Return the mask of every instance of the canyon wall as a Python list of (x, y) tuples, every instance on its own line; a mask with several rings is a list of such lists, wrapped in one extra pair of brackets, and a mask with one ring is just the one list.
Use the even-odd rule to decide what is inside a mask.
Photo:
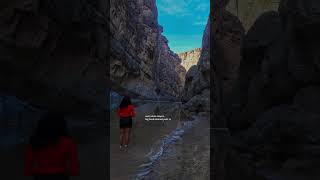
[[(68, 0), (62, 1), (14, 0), (1, 3), (0, 26), (0, 92), (7, 95), (17, 96), (21, 100), (41, 109), (55, 109), (74, 114), (99, 114), (103, 116), (106, 109), (106, 90), (108, 85), (122, 91), (131, 90), (137, 94), (145, 97), (154, 95), (154, 89), (158, 86), (162, 86), (163, 93), (172, 96), (178, 96), (183, 84), (185, 71), (181, 65), (178, 56), (171, 52), (167, 46), (167, 42), (161, 34), (162, 29), (157, 22), (157, 13), (155, 1), (111, 1), (111, 22), (107, 15), (109, 9), (105, 0)], [(106, 73), (110, 70), (111, 82), (107, 81)], [(170, 72), (160, 71), (169, 68)], [(108, 59), (111, 67), (107, 69)], [(110, 59), (108, 53), (111, 49)], [(110, 44), (108, 36), (111, 40)]]
[(105, 15), (107, 12), (107, 7), (104, 1), (68, 0), (62, 1), (14, 0), (2, 2), (0, 17), (0, 90), (3, 94), (8, 95), (16, 96), (20, 99), (42, 109), (57, 109), (66, 113), (85, 114), (99, 114), (103, 116), (103, 112), (106, 108), (106, 68), (108, 47), (107, 38), (107, 20)]
[(178, 56), (169, 49), (168, 44), (168, 40), (161, 34), (163, 30), (161, 26), (159, 26), (157, 18), (157, 10), (155, 0), (148, 1), (138, 0), (140, 1), (112, 0), (111, 3), (111, 20), (110, 24), (111, 46), (110, 73), (111, 81), (114, 81), (114, 87), (119, 86), (144, 97), (151, 97), (155, 95), (155, 89), (159, 87), (162, 95), (179, 96), (179, 95), (184, 83), (184, 77), (185, 71), (180, 64), (180, 60)]
[(215, 56), (214, 66), (216, 70), (215, 73), (220, 79), (219, 80), (221, 90), (220, 95), (222, 100), (227, 101), (231, 93), (236, 80), (237, 80), (239, 71), (241, 57), (240, 55), (240, 51), (242, 40), (244, 36), (245, 31), (239, 19), (231, 13), (225, 10), (221, 12), (219, 19), (218, 17), (217, 19), (221, 21), (214, 21), (214, 36), (213, 40)]
[(240, 73), (239, 85), (235, 91), (243, 98), (237, 100), (231, 103), (237, 104), (237, 108), (231, 109), (228, 121), (228, 126), (232, 129), (234, 133), (245, 132), (243, 136), (246, 142), (251, 144), (254, 148), (268, 147), (269, 150), (265, 149), (260, 149), (259, 153), (268, 153), (271, 159), (276, 160), (278, 154), (284, 154), (280, 163), (282, 165), (294, 158), (304, 157), (309, 154), (306, 158), (316, 158), (308, 152), (307, 148), (320, 143), (319, 133), (314, 127), (318, 125), (319, 110), (318, 106), (320, 75), (319, 58), (319, 40), (320, 36), (317, 33), (320, 27), (320, 18), (319, 14), (320, 10), (318, 1), (292, 1), (284, 0), (280, 2), (279, 12), (274, 11), (263, 13), (249, 30), (244, 40), (243, 44), (242, 59)]
[[(199, 61), (197, 65), (191, 67), (187, 73), (185, 83), (182, 99), (185, 102), (184, 107), (190, 111), (197, 112), (210, 112), (210, 77), (210, 66), (210, 62), (214, 62), (214, 57), (210, 57), (210, 50), (213, 50), (216, 55), (224, 61), (215, 61), (215, 68), (219, 70), (219, 76), (224, 77), (221, 79), (222, 87), (222, 96), (226, 97), (231, 93), (233, 85), (238, 77), (238, 71), (240, 64), (240, 49), (241, 41), (244, 35), (244, 29), (240, 21), (234, 15), (227, 11), (222, 11), (220, 17), (215, 18), (212, 31), (210, 31), (210, 21), (208, 21), (203, 37), (201, 53)], [(212, 38), (214, 42), (214, 48), (210, 46), (210, 38)], [(211, 32), (215, 36), (209, 36)]]
[(197, 65), (198, 62), (200, 58), (201, 52), (201, 48), (198, 48), (188, 51), (180, 53), (178, 55), (180, 58), (182, 62), (181, 64), (186, 70), (187, 72), (193, 65)]
[(227, 10), (239, 18), (243, 25), (246, 31), (251, 27), (257, 18), (261, 13), (273, 10), (277, 10), (280, 2), (280, 0), (230, 0), (230, 1), (227, 7)]
[(209, 18), (203, 35), (202, 46), (200, 58), (197, 64), (191, 67), (188, 71), (186, 75), (185, 85), (182, 96), (182, 100), (184, 103), (184, 108), (191, 112), (210, 112), (210, 21)]
[(181, 65), (181, 60), (177, 54), (170, 50), (167, 38), (163, 36), (162, 35), (160, 40), (161, 48), (161, 52), (159, 58), (160, 62), (159, 71), (159, 86), (161, 91), (165, 92), (170, 95), (170, 94), (175, 96), (178, 97), (183, 89), (186, 72), (185, 68)]
[[(295, 176), (292, 168), (302, 170), (300, 176), (307, 177), (309, 173), (302, 169), (315, 170), (311, 164), (319, 162), (318, 154), (314, 148), (320, 145), (320, 136), (316, 128), (319, 124), (319, 85), (320, 79), (319, 58), (319, 37), (318, 32), (320, 27), (319, 2), (315, 0), (306, 1), (300, 0), (295, 1), (281, 0), (278, 11), (262, 12), (251, 26), (241, 42), (240, 61), (237, 78), (228, 89), (224, 84), (223, 69), (218, 68), (219, 63), (232, 66), (225, 56), (230, 54), (231, 49), (224, 52), (219, 50), (218, 40), (214, 39), (214, 48), (218, 51), (215, 56), (216, 72), (214, 80), (221, 82), (213, 88), (216, 92), (215, 107), (219, 112), (214, 114), (215, 125), (219, 128), (227, 128), (230, 136), (216, 133), (215, 138), (220, 140), (221, 145), (217, 149), (223, 147), (221, 140), (225, 137), (224, 142), (232, 146), (224, 155), (225, 170), (220, 168), (216, 171), (227, 176), (223, 179), (239, 179), (239, 176), (232, 176), (228, 174), (236, 174), (234, 160), (240, 159), (239, 166), (244, 167), (247, 172), (246, 177), (255, 174), (262, 169), (271, 169), (275, 166), (277, 172), (291, 171), (288, 175)], [(224, 26), (213, 35), (215, 35), (224, 30)], [(217, 20), (225, 21), (227, 19), (218, 17)], [(264, 179), (259, 176), (254, 179)], [(250, 157), (243, 155), (250, 153)]]

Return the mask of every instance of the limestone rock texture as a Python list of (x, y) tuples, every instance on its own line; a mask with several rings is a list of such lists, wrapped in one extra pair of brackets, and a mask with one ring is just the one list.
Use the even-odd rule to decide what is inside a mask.
[(159, 86), (161, 91), (173, 96), (178, 97), (180, 97), (184, 86), (184, 81), (186, 73), (186, 72), (185, 68), (181, 65), (181, 60), (177, 54), (170, 50), (169, 46), (168, 45), (168, 41), (165, 36), (161, 36), (160, 42), (159, 42), (161, 45), (159, 57), (159, 67), (158, 68)]
[(201, 52), (201, 48), (197, 48), (189, 51), (183, 52), (178, 54), (182, 62), (181, 64), (186, 70), (187, 72), (193, 65), (197, 65), (198, 62), (200, 58)]
[(110, 69), (110, 77), (113, 82), (114, 87), (118, 86), (145, 97), (151, 97), (155, 95), (155, 89), (159, 87), (162, 95), (178, 97), (184, 84), (184, 77), (185, 71), (180, 64), (180, 59), (168, 46), (168, 40), (161, 34), (163, 29), (158, 23), (157, 9), (155, 0), (147, 1), (140, 0), (136, 1), (118, 0), (112, 0), (110, 3), (111, 7), (110, 24), (111, 46)]

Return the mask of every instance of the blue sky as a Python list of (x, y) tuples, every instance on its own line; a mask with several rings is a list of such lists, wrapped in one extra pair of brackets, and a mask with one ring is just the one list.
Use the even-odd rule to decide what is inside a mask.
[(163, 33), (169, 41), (169, 45), (170, 49), (177, 53), (186, 51), (201, 47), (202, 41), (202, 37), (208, 17), (210, 9), (210, 0), (156, 0), (158, 11), (158, 18), (159, 24), (163, 26), (164, 31)]

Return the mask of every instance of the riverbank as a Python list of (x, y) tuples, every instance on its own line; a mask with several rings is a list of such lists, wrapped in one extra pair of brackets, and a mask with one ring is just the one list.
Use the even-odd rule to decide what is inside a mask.
[(193, 117), (198, 121), (194, 126), (186, 131), (185, 132), (180, 140), (172, 144), (168, 148), (168, 153), (158, 162), (154, 168), (153, 173), (150, 175), (151, 179), (157, 180), (168, 179), (200, 180), (206, 180), (210, 179), (210, 126), (209, 117), (204, 117), (197, 116)]
[[(137, 178), (135, 177), (140, 166), (149, 162), (149, 156), (158, 151), (161, 146), (164, 139), (179, 126), (180, 128), (183, 119), (180, 114), (180, 104), (164, 103), (148, 103), (136, 107), (136, 117), (133, 118), (133, 126), (131, 136), (131, 141), (128, 149), (124, 150), (119, 148), (119, 119), (115, 112), (111, 112), (110, 133), (110, 179), (125, 180)], [(145, 121), (145, 115), (165, 115), (163, 116), (173, 119), (169, 121)]]

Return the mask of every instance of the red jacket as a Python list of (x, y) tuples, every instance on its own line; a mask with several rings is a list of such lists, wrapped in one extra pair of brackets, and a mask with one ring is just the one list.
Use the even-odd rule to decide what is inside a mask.
[(26, 153), (25, 162), (25, 175), (30, 176), (40, 174), (56, 174), (65, 173), (72, 176), (75, 176), (79, 174), (79, 164), (77, 154), (77, 150), (75, 142), (70, 138), (62, 137), (58, 145), (54, 146), (49, 146), (42, 149), (37, 150), (28, 145)]
[(123, 108), (119, 108), (117, 111), (118, 116), (121, 118), (129, 117), (133, 117), (135, 116), (135, 112), (134, 107), (133, 105), (128, 105), (127, 107)]

